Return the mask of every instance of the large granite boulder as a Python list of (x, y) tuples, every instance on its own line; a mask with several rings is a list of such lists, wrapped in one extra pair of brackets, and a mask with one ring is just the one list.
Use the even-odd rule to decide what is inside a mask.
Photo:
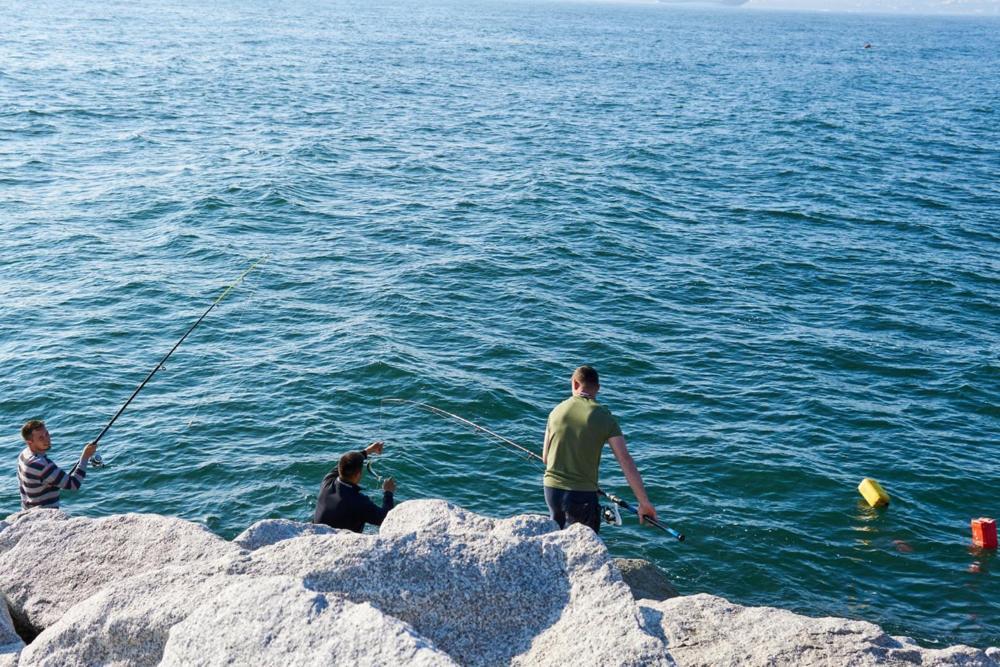
[(244, 581), (237, 577), (230, 577), (231, 582), (213, 597), (199, 600), (184, 621), (174, 626), (164, 649), (161, 665), (183, 667), (198, 665), (260, 665), (283, 664), (326, 666), (331, 665), (404, 665), (420, 667), (459, 667), (456, 663), (403, 622), (383, 614), (367, 603), (355, 604), (340, 596), (319, 593), (306, 589), (299, 580), (287, 577), (260, 578)]
[[(98, 519), (71, 518), (58, 511), (19, 512), (0, 524), (0, 591), (10, 596), (11, 619), (0, 597), (0, 667), (192, 664), (636, 665), (898, 665), (999, 667), (1000, 651), (959, 646), (941, 650), (924, 649), (904, 639), (890, 637), (870, 623), (832, 618), (808, 618), (778, 609), (741, 607), (707, 594), (653, 601), (664, 593), (665, 576), (649, 563), (612, 562), (601, 539), (581, 525), (559, 531), (548, 517), (526, 515), (497, 521), (439, 501), (410, 501), (392, 510), (378, 534), (359, 534), (289, 521), (260, 521), (230, 544), (190, 522), (149, 515), (124, 515)], [(37, 636), (26, 648), (18, 635), (18, 616)]]
[(209, 570), (171, 567), (115, 583), (70, 609), (59, 622), (45, 630), (22, 654), (19, 667), (76, 667), (110, 664), (135, 666), (217, 664), (272, 664), (307, 665), (388, 664), (455, 665), (401, 621), (387, 617), (368, 605), (356, 605), (341, 597), (312, 592), (292, 577), (251, 577), (208, 574)]
[(956, 646), (939, 650), (921, 648), (908, 640), (889, 636), (874, 624), (840, 618), (813, 618), (770, 607), (744, 607), (715, 596), (700, 594), (659, 601), (643, 600), (640, 605), (650, 628), (659, 627), (670, 654), (679, 667), (716, 667), (739, 666), (797, 667), (807, 665), (867, 667), (876, 665), (937, 667), (952, 666), (977, 667), (997, 667), (1000, 653), (993, 649), (988, 652), (964, 646)]
[(305, 535), (328, 534), (335, 534), (338, 530), (325, 525), (299, 522), (281, 519), (267, 519), (255, 523), (233, 539), (233, 543), (242, 548), (251, 551), (285, 540)]
[(390, 513), (378, 535), (346, 534), (305, 536), (284, 541), (230, 559), (225, 572), (236, 576), (297, 576), (310, 590), (337, 594), (359, 604), (367, 602), (383, 613), (403, 621), (462, 665), (524, 664), (529, 665), (667, 665), (662, 643), (644, 630), (638, 609), (600, 539), (583, 525), (556, 532), (549, 518), (524, 516), (500, 521), (476, 515), (444, 502), (430, 500), (405, 502)]
[(56, 510), (33, 510), (13, 515), (8, 519), (9, 525), (0, 535), (0, 591), (7, 595), (15, 624), (26, 638), (57, 622), (70, 607), (94, 594), (109, 583), (169, 565), (191, 564), (243, 552), (239, 547), (216, 536), (202, 526), (183, 520), (155, 515), (133, 514), (115, 515), (101, 519), (72, 518)]
[[(405, 503), (391, 513), (378, 536), (336, 531), (325, 534), (300, 534), (251, 551), (236, 549), (216, 561), (205, 560), (149, 571), (105, 586), (64, 613), (21, 653), (21, 665), (154, 664), (204, 662), (253, 662), (256, 655), (271, 655), (274, 661), (298, 663), (441, 664), (538, 664), (648, 665), (667, 664), (662, 643), (643, 629), (641, 615), (600, 539), (582, 525), (559, 532), (548, 518), (527, 516), (497, 522), (439, 501)], [(283, 526), (271, 535), (295, 534), (295, 527)]]
[(214, 577), (210, 569), (174, 566), (140, 574), (123, 580), (110, 582), (98, 592), (69, 609), (59, 620), (42, 631), (22, 654), (20, 667), (27, 665), (74, 666), (113, 664), (135, 666), (159, 664), (171, 628), (186, 618), (195, 601), (210, 600), (231, 582), (229, 577)]

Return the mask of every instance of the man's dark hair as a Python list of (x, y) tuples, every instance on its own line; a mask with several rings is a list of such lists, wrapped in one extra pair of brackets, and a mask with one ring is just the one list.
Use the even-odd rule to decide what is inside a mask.
[(584, 365), (577, 368), (573, 374), (572, 379), (578, 382), (585, 387), (595, 388), (599, 386), (599, 379), (598, 372), (592, 367), (588, 365)]
[(338, 475), (340, 479), (352, 478), (361, 471), (366, 457), (360, 452), (356, 451), (344, 454), (340, 459), (338, 465)]
[(39, 428), (43, 428), (45, 425), (43, 421), (39, 420), (30, 420), (25, 423), (21, 430), (21, 435), (23, 440), (28, 441), (31, 437), (34, 431)]

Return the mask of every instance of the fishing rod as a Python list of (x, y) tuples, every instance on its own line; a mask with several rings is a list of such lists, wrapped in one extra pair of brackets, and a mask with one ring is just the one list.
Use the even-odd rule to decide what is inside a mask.
[[(161, 369), (172, 354), (217, 305), (237, 286), (241, 283), (250, 272), (267, 259), (266, 255), (256, 261), (239, 276), (236, 281), (227, 287), (222, 293), (191, 326), (149, 373), (111, 419), (91, 444), (96, 445), (111, 427), (128, 406), (152, 378), (157, 371)], [(96, 452), (91, 462), (97, 467), (101, 467), (105, 464)]]
[[(411, 405), (443, 417), (449, 418), (490, 436), (507, 446), (524, 454), (528, 457), (544, 465), (544, 459), (535, 452), (465, 418), (428, 404), (411, 400), (395, 398), (384, 398), (381, 402), (386, 403)], [(636, 508), (622, 498), (598, 488), (597, 493), (616, 505), (639, 517), (639, 513)], [(640, 520), (644, 520), (681, 541), (685, 540), (685, 536), (654, 518), (640, 516)]]

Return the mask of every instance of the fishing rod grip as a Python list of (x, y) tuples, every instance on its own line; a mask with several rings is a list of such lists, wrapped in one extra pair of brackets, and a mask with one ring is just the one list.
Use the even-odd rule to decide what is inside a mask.
[(674, 537), (679, 541), (684, 541), (685, 537), (683, 534), (662, 523), (657, 519), (651, 517), (639, 515), (638, 510), (632, 508), (629, 504), (628, 508), (638, 516), (639, 516), (640, 522), (645, 521), (667, 533)]
[(636, 515), (640, 518), (640, 522), (645, 521), (676, 538), (679, 541), (684, 541), (685, 536), (677, 531), (662, 523), (657, 519), (649, 517), (645, 517), (639, 514), (638, 510), (625, 500), (613, 494), (600, 490), (600, 493), (616, 504), (626, 509)]
[(653, 525), (663, 530), (678, 540), (683, 542), (685, 538), (684, 534), (680, 533), (666, 525), (661, 523), (656, 519), (646, 517), (645, 520), (649, 522)]

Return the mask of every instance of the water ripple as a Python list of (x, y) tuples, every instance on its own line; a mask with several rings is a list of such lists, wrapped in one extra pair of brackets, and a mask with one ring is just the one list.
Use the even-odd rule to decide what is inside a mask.
[[(683, 547), (633, 526), (602, 533), (612, 553), (655, 559), (685, 592), (709, 591), (743, 602), (865, 618), (926, 643), (1000, 644), (995, 558), (967, 550), (969, 518), (1000, 513), (995, 492), (1000, 406), (1000, 306), (997, 43), (994, 21), (688, 11), (662, 6), (431, 1), (397, 6), (381, 3), (200, 5), (181, 0), (153, 5), (44, 0), (0, 7), (8, 38), (0, 43), (5, 105), (0, 105), (0, 363), (10, 458), (16, 455), (18, 426), (35, 415), (49, 419), (60, 462), (93, 437), (164, 352), (250, 260), (268, 252), (271, 258), (197, 330), (101, 442), (111, 466), (89, 476), (86, 490), (66, 503), (74, 513), (153, 511), (185, 516), (229, 537), (264, 516), (308, 520), (317, 484), (342, 451), (380, 437), (390, 442), (384, 466), (400, 479), (402, 497), (439, 496), (491, 515), (542, 511), (538, 469), (455, 424), (379, 401), (388, 395), (427, 401), (481, 422), (527, 446), (539, 448), (547, 410), (566, 394), (570, 368), (594, 362), (605, 377), (602, 397), (618, 414), (658, 507), (690, 537)], [(880, 478), (895, 499), (888, 512), (866, 509), (854, 489), (864, 475)], [(625, 483), (609, 455), (602, 483), (623, 492)], [(0, 484), (0, 511), (17, 508), (16, 487)], [(874, 29), (881, 35), (877, 51), (855, 48)]]

